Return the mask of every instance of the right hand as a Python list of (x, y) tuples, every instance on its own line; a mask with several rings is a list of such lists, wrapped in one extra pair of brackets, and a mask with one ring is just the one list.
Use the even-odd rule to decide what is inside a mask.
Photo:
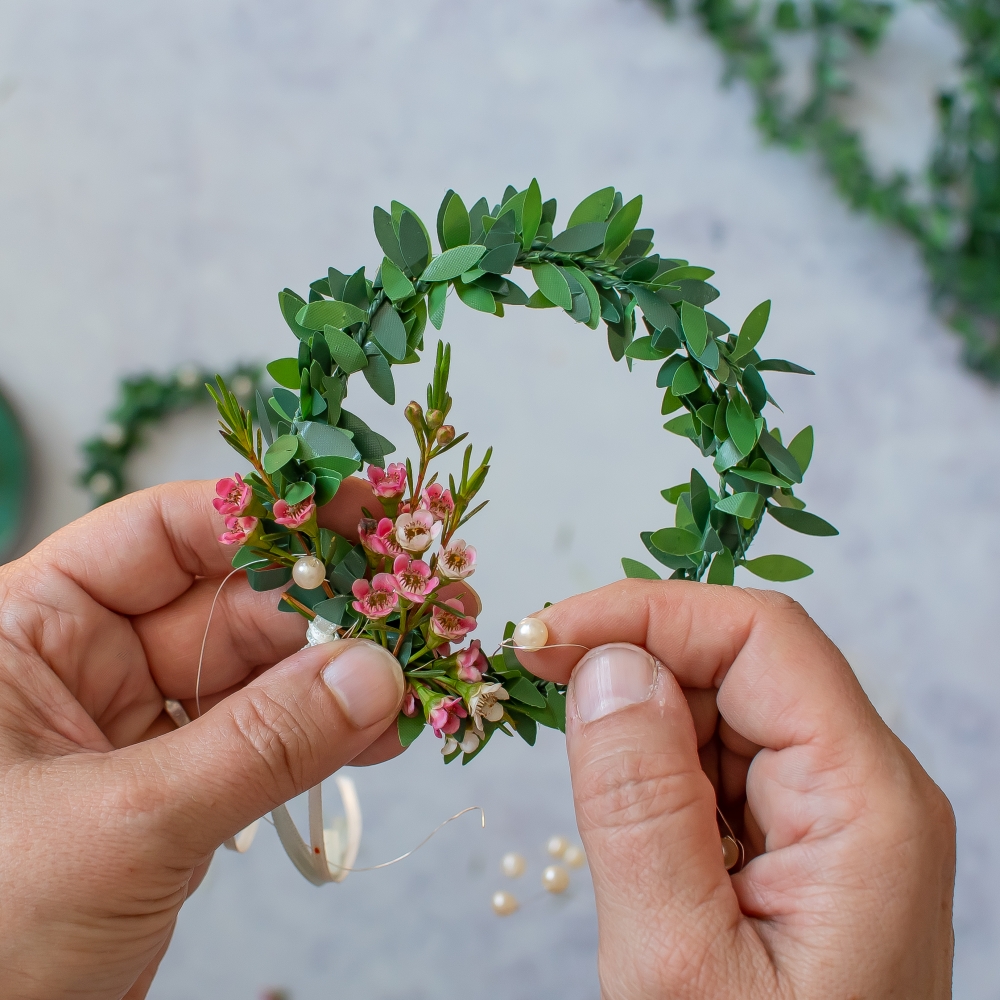
[[(575, 642), (591, 649), (577, 664), (572, 649), (519, 655), (529, 669), (552, 680), (568, 681), (567, 740), (579, 826), (592, 872), (599, 918), (599, 968), (603, 1000), (717, 1000), (804, 1000), (808, 998), (938, 1000), (950, 997), (953, 944), (951, 909), (955, 866), (955, 826), (949, 802), (872, 707), (843, 656), (797, 604), (780, 594), (688, 583), (632, 580), (563, 601), (535, 615), (548, 625), (550, 645)], [(717, 800), (748, 849), (749, 863), (732, 877), (723, 866), (716, 816)]]

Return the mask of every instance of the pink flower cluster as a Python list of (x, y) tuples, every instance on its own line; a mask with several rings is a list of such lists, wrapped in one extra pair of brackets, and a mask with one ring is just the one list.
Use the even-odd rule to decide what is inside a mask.
[[(225, 517), (226, 530), (218, 539), (225, 544), (243, 543), (255, 528), (259, 519), (243, 514), (252, 501), (252, 487), (236, 472), (235, 479), (225, 478), (216, 483), (216, 496), (212, 502), (216, 511)], [(310, 520), (316, 510), (314, 501), (311, 497), (296, 504), (290, 504), (282, 498), (273, 503), (273, 519), (277, 523), (293, 529), (300, 528)]]
[(234, 479), (225, 478), (218, 481), (216, 485), (217, 496), (212, 502), (217, 512), (225, 516), (241, 515), (250, 501), (252, 494), (251, 488), (237, 472)]
[(392, 498), (400, 495), (405, 491), (407, 479), (405, 465), (395, 462), (384, 469), (370, 464), (367, 471), (369, 481), (376, 496), (383, 498)]
[(219, 536), (219, 541), (225, 544), (232, 544), (243, 543), (256, 527), (258, 519), (253, 517), (228, 516), (225, 520), (227, 530)]
[(460, 726), (460, 720), (469, 717), (462, 698), (455, 696), (446, 696), (435, 703), (429, 713), (427, 720), (438, 738), (456, 733)]

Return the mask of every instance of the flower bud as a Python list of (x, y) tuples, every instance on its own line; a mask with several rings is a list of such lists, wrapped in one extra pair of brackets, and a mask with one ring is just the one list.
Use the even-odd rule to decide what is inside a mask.
[(457, 434), (453, 425), (443, 425), (436, 431), (436, 441), (439, 446), (444, 446), (452, 442)]
[(411, 401), (404, 409), (404, 414), (407, 420), (415, 427), (422, 427), (423, 423), (423, 410), (419, 403), (415, 401)]
[(427, 412), (426, 417), (426, 421), (429, 427), (433, 429), (441, 426), (444, 420), (444, 414), (441, 410), (433, 409)]

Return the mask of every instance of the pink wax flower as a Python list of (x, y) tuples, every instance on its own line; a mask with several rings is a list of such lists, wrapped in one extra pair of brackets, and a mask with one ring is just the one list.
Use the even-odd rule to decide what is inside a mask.
[(252, 495), (251, 487), (242, 478), (239, 473), (235, 473), (235, 480), (227, 478), (221, 479), (216, 484), (217, 497), (212, 501), (217, 512), (223, 515), (240, 515), (249, 503)]
[(395, 463), (390, 465), (384, 470), (377, 466), (369, 465), (367, 475), (374, 493), (380, 497), (390, 498), (402, 494), (405, 488), (407, 479), (405, 464)]
[(450, 735), (456, 732), (460, 726), (460, 720), (468, 716), (461, 697), (451, 696), (443, 698), (436, 702), (429, 712), (428, 721), (437, 737), (440, 738), (444, 735)]
[(407, 686), (402, 706), (402, 711), (404, 715), (411, 718), (417, 715), (418, 700), (416, 694), (412, 687)]
[(415, 603), (423, 603), (424, 597), (433, 591), (438, 585), (438, 578), (431, 575), (430, 565), (421, 560), (415, 560), (405, 554), (401, 554), (394, 559), (393, 570), (399, 595), (404, 598)]
[(246, 517), (228, 516), (226, 520), (226, 531), (219, 536), (219, 541), (225, 544), (233, 544), (242, 543), (255, 529), (258, 519), (254, 517)]
[(476, 548), (467, 545), (465, 541), (459, 538), (453, 538), (445, 549), (439, 553), (437, 568), (441, 575), (449, 579), (459, 580), (468, 577), (475, 571), (476, 555)]
[(449, 641), (458, 641), (478, 626), (475, 618), (465, 615), (462, 603), (459, 599), (454, 598), (445, 602), (446, 607), (436, 606), (432, 610), (431, 631), (438, 636)]
[(419, 509), (429, 511), (436, 520), (445, 521), (454, 510), (454, 503), (451, 493), (439, 483), (433, 483), (422, 492), (419, 502)]
[(395, 579), (391, 574), (381, 573), (376, 575), (370, 583), (364, 579), (357, 579), (352, 586), (352, 591), (357, 600), (352, 603), (353, 608), (361, 614), (373, 619), (385, 618), (398, 607), (398, 598)]
[(477, 683), (481, 681), (484, 673), (489, 667), (488, 659), (481, 649), (480, 640), (476, 639), (471, 642), (468, 648), (460, 651), (457, 655), (458, 675), (461, 680), (471, 683)]
[(377, 523), (372, 519), (364, 518), (359, 525), (359, 535), (362, 545), (371, 552), (378, 555), (401, 555), (402, 550), (394, 535), (394, 526), (391, 519), (383, 517)]
[(276, 500), (273, 505), (273, 521), (291, 528), (299, 528), (307, 522), (315, 511), (315, 503), (312, 497), (295, 504), (290, 505), (283, 499)]
[(441, 532), (441, 525), (429, 511), (419, 510), (412, 514), (406, 513), (400, 515), (397, 519), (395, 527), (396, 540), (403, 549), (414, 554), (419, 554), (427, 550)]

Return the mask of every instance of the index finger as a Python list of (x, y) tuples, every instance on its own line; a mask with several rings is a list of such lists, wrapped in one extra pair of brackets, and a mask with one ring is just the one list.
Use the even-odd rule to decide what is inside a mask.
[(608, 643), (625, 642), (644, 647), (671, 671), (683, 688), (717, 688), (719, 709), (732, 727), (753, 743), (777, 749), (822, 738), (836, 739), (857, 729), (859, 722), (875, 714), (843, 655), (797, 603), (778, 593), (681, 581), (626, 580), (559, 602), (534, 615), (548, 626), (548, 647), (568, 646), (534, 653), (518, 651), (519, 660), (536, 675), (564, 684), (586, 650)]

